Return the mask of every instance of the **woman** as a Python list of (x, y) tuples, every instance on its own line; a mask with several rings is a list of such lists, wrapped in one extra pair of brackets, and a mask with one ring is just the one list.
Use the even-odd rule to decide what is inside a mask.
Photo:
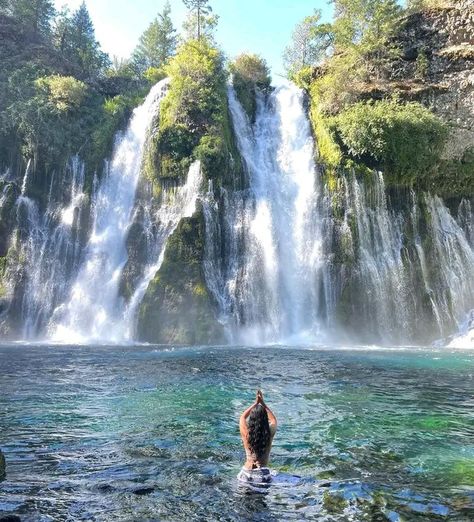
[(273, 413), (264, 402), (262, 392), (258, 389), (256, 398), (256, 402), (244, 411), (240, 418), (240, 431), (246, 454), (246, 461), (238, 477), (240, 481), (257, 485), (268, 484), (271, 482), (272, 478), (269, 468), (267, 467), (272, 443), (277, 427), (277, 421)]

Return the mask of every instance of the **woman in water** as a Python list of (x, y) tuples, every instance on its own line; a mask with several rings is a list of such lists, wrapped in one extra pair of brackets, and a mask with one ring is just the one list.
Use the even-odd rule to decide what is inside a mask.
[(246, 461), (238, 477), (239, 481), (250, 483), (257, 485), (270, 483), (272, 479), (271, 473), (268, 467), (267, 468), (273, 438), (275, 434), (277, 426), (277, 421), (273, 413), (264, 402), (262, 392), (258, 389), (256, 398), (256, 402), (244, 411), (240, 418), (240, 432), (245, 450), (246, 456)]

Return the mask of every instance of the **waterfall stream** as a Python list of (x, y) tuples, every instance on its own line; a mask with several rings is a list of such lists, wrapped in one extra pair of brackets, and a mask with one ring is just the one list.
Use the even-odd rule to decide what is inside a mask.
[[(319, 331), (318, 309), (320, 302), (319, 287), (323, 270), (322, 239), (318, 203), (320, 197), (319, 182), (314, 161), (314, 147), (310, 125), (303, 108), (303, 92), (294, 86), (281, 86), (267, 99), (259, 95), (256, 123), (251, 125), (232, 88), (229, 89), (229, 103), (239, 147), (250, 177), (250, 189), (247, 193), (228, 195), (223, 201), (226, 224), (224, 233), (232, 236), (225, 241), (233, 251), (228, 252), (228, 266), (218, 268), (219, 260), (212, 260), (209, 247), (206, 262), (206, 273), (209, 286), (218, 303), (224, 304), (224, 313), (232, 314), (235, 325), (232, 329), (239, 339), (252, 343), (273, 342), (285, 339), (291, 342), (296, 337), (301, 338)], [(216, 231), (215, 216), (212, 211), (212, 201), (208, 201), (206, 212), (208, 231)], [(208, 243), (213, 244), (217, 240), (209, 238)], [(240, 252), (234, 248), (239, 244), (241, 248)]]
[(127, 328), (123, 320), (124, 303), (119, 294), (119, 283), (122, 270), (127, 260), (125, 242), (135, 200), (135, 193), (142, 164), (142, 159), (148, 130), (156, 114), (160, 101), (166, 92), (168, 80), (163, 80), (153, 87), (143, 104), (135, 110), (126, 132), (117, 142), (113, 156), (107, 172), (95, 195), (92, 206), (93, 226), (82, 265), (73, 284), (69, 298), (55, 310), (48, 328), (52, 339), (59, 342), (80, 343), (90, 340), (101, 341), (118, 341), (124, 339)]
[[(138, 311), (150, 283), (161, 266), (167, 241), (183, 217), (192, 217), (201, 201), (205, 220), (204, 273), (206, 283), (230, 342), (252, 344), (279, 343), (378, 343), (391, 344), (424, 343), (443, 338), (445, 343), (472, 345), (474, 297), (474, 225), (472, 201), (464, 199), (449, 208), (439, 197), (403, 189), (387, 189), (382, 172), (362, 177), (348, 172), (329, 185), (315, 162), (315, 145), (302, 91), (291, 84), (280, 86), (268, 95), (258, 94), (256, 121), (251, 123), (231, 86), (228, 91), (229, 106), (238, 146), (248, 175), (248, 189), (233, 190), (209, 183), (207, 193), (202, 192), (204, 180), (199, 161), (191, 164), (185, 183), (163, 182), (158, 198), (148, 186), (137, 191), (148, 134), (167, 88), (166, 79), (154, 87), (142, 106), (135, 110), (126, 132), (117, 137), (113, 157), (101, 182), (95, 181), (91, 198), (86, 192), (84, 166), (78, 157), (71, 159), (57, 186), (53, 177), (47, 198), (40, 202), (30, 197), (29, 188), (34, 182), (30, 162), (27, 166), (21, 183), (13, 183), (8, 172), (3, 175), (0, 211), (13, 197), (14, 223), (1, 311), (14, 317), (24, 339), (40, 339), (46, 330), (49, 339), (62, 343), (133, 342)], [(60, 204), (54, 191), (61, 193)]]
[(248, 191), (232, 192), (222, 190), (218, 196), (209, 190), (204, 205), (207, 238), (204, 268), (209, 288), (218, 304), (221, 322), (225, 324), (232, 340), (249, 343), (288, 342), (328, 342), (410, 343), (445, 337), (465, 321), (466, 313), (474, 306), (474, 254), (472, 238), (472, 212), (468, 200), (461, 201), (457, 221), (440, 198), (427, 194), (417, 196), (413, 191), (402, 195), (403, 208), (398, 208), (396, 200), (387, 192), (382, 173), (375, 173), (364, 181), (348, 171), (337, 190), (326, 187), (315, 165), (312, 134), (304, 106), (302, 92), (293, 85), (278, 87), (266, 100), (260, 95), (255, 125), (251, 125), (232, 88), (229, 89), (229, 103), (239, 148), (249, 173), (250, 187)]

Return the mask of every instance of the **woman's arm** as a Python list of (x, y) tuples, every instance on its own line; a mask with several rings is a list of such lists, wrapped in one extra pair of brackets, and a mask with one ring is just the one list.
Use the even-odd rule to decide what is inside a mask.
[(261, 403), (265, 408), (267, 412), (268, 417), (271, 430), (273, 435), (275, 434), (277, 427), (277, 420), (275, 416), (271, 410), (264, 402), (263, 397), (263, 393), (259, 390), (257, 393), (257, 402)]
[(239, 424), (241, 436), (246, 440), (247, 439), (248, 431), (247, 423), (246, 421), (252, 410), (255, 406), (256, 406), (257, 402), (255, 402), (244, 411), (241, 416)]

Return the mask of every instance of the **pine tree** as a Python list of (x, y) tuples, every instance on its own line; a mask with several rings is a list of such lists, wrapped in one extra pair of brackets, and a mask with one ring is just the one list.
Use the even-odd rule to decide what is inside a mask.
[(26, 30), (37, 36), (49, 37), (50, 33), (52, 20), (55, 14), (54, 4), (52, 0), (2, 0), (0, 3), (0, 11), (11, 16), (20, 22), (24, 26)]
[(157, 18), (152, 22), (140, 38), (139, 43), (133, 54), (133, 61), (137, 70), (141, 73), (145, 72), (148, 68), (153, 67), (157, 68), (165, 64), (175, 51), (177, 42), (176, 32), (171, 19), (171, 10), (170, 3), (166, 2), (162, 13), (158, 14)]
[(99, 43), (95, 40), (95, 29), (84, 1), (77, 11), (70, 17), (67, 12), (63, 12), (62, 16), (55, 28), (55, 37), (56, 43), (65, 58), (72, 64), (78, 67), (80, 70), (78, 77), (85, 80), (91, 80), (98, 76), (103, 69), (110, 63), (108, 56), (101, 51)]
[(320, 24), (321, 16), (321, 11), (316, 10), (313, 15), (305, 17), (295, 28), (292, 35), (292, 42), (285, 50), (283, 58), (286, 69), (291, 75), (308, 66), (313, 66), (323, 59), (332, 42), (332, 29), (330, 24)]
[(376, 78), (380, 77), (386, 63), (399, 53), (394, 37), (399, 27), (402, 10), (396, 0), (333, 0), (335, 8), (335, 20), (333, 24), (335, 52), (347, 55), (352, 55), (352, 60), (364, 65), (369, 74), (375, 73)]
[(197, 36), (197, 39), (200, 40), (203, 33), (203, 23), (205, 23), (206, 18), (211, 14), (212, 10), (211, 6), (209, 4), (209, 0), (182, 0), (187, 9), (195, 16)]

